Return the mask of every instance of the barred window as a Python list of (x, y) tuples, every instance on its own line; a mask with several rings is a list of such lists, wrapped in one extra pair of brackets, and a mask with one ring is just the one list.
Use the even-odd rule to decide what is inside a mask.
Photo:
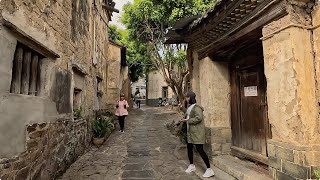
[(40, 70), (41, 62), (40, 62), (44, 57), (35, 51), (24, 45), (18, 42), (15, 52), (13, 63), (12, 76), (11, 86), (10, 93), (38, 96), (40, 93), (39, 94), (40, 88)]

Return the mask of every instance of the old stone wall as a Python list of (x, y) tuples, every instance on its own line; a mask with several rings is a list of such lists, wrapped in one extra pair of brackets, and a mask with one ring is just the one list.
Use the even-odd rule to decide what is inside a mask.
[[(18, 178), (27, 179), (40, 175), (41, 179), (48, 179), (53, 178), (60, 173), (82, 153), (90, 140), (90, 121), (94, 114), (94, 110), (106, 108), (105, 99), (109, 99), (107, 95), (107, 78), (108, 44), (107, 24), (109, 20), (106, 11), (102, 8), (101, 1), (97, 1), (81, 0), (8, 0), (0, 2), (0, 54), (2, 58), (0, 62), (0, 112), (1, 116), (0, 129), (0, 144), (6, 144), (6, 148), (0, 148), (0, 179), (8, 179)], [(17, 44), (22, 44), (43, 57), (39, 61), (40, 72), (39, 89), (37, 96), (29, 94), (10, 93), (10, 88), (13, 77), (13, 65)], [(74, 120), (73, 115), (73, 110), (76, 99), (82, 110), (82, 119)], [(98, 97), (98, 91), (104, 92), (102, 97)], [(76, 88), (78, 94), (75, 96)]]
[(87, 132), (87, 126), (86, 121), (81, 120), (76, 122), (68, 121), (64, 119), (51, 123), (35, 123), (27, 126), (27, 133), (26, 150), (20, 154), (11, 158), (6, 158), (0, 159), (0, 177), (3, 179), (51, 179), (64, 172), (67, 167), (78, 158), (78, 156), (85, 152), (86, 146), (90, 136), (86, 136)]
[(314, 169), (319, 168), (320, 164), (318, 156), (320, 151), (319, 136), (319, 114), (317, 82), (317, 65), (313, 50), (319, 45), (314, 44), (316, 37), (314, 33), (314, 23), (311, 22), (311, 16), (305, 11), (306, 6), (289, 5), (288, 10), (289, 14), (282, 18), (269, 24), (263, 28), (263, 41), (265, 68), (265, 73), (267, 81), (268, 117), (271, 125), (272, 139), (268, 140), (268, 148), (269, 168), (271, 173), (275, 179), (305, 179), (312, 178)]
[(108, 108), (114, 108), (120, 96), (120, 92), (122, 84), (120, 84), (121, 80), (121, 65), (120, 67), (121, 59), (121, 49), (122, 47), (116, 44), (112, 43), (113, 44), (109, 44), (108, 48), (109, 54), (109, 60), (107, 66), (107, 95), (108, 99), (106, 99), (106, 101)]

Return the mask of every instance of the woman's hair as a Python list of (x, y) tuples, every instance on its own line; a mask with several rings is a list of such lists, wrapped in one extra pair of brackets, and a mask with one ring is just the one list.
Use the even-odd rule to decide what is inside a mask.
[(186, 97), (189, 97), (190, 99), (188, 103), (191, 104), (195, 104), (196, 102), (196, 94), (194, 92), (190, 91), (186, 94)]
[(196, 99), (194, 95), (193, 97), (190, 97), (189, 104), (195, 104), (196, 103)]
[(121, 92), (120, 97), (124, 97), (126, 96), (122, 93)]

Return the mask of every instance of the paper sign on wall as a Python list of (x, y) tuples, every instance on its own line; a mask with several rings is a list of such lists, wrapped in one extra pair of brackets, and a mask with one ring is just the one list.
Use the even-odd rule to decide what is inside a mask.
[(249, 87), (244, 87), (244, 93), (245, 97), (249, 97), (258, 96), (257, 87), (258, 86), (247, 86)]

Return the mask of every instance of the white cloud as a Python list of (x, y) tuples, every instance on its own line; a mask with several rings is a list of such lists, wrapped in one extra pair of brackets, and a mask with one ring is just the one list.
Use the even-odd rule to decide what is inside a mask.
[(114, 0), (115, 4), (116, 2), (115, 8), (118, 9), (119, 9), (120, 13), (113, 13), (111, 24), (114, 24), (121, 28), (125, 28), (125, 27), (120, 21), (121, 16), (123, 12), (122, 8), (124, 5), (125, 4), (129, 2), (133, 3), (134, 0)]

